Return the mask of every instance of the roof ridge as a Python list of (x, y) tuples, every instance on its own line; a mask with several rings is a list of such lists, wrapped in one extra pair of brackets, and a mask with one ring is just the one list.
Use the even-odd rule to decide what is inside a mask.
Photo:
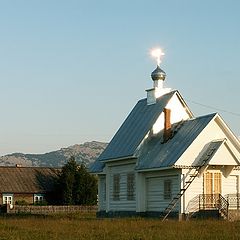
[[(177, 90), (172, 90), (169, 92), (165, 93), (165, 94), (160, 96), (160, 97), (157, 98), (157, 102), (163, 97), (165, 97), (167, 95), (173, 94), (177, 92), (179, 93), (179, 91)], [(146, 101), (147, 99), (148, 98), (143, 98), (139, 100), (137, 101), (139, 102)]]

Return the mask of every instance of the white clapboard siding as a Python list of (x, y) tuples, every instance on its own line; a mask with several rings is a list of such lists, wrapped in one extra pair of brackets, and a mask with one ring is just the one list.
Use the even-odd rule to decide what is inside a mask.
[[(194, 197), (195, 199), (197, 195), (202, 194), (204, 193), (203, 186), (203, 176), (199, 177), (201, 178), (195, 178), (195, 179), (187, 190), (184, 197), (185, 197), (185, 206), (186, 206), (185, 210), (187, 213), (189, 209), (193, 209), (194, 208), (193, 203), (194, 205)], [(237, 194), (238, 192), (238, 179), (237, 175), (231, 175), (227, 177), (224, 177), (224, 175), (222, 175), (222, 189), (221, 194), (226, 197), (229, 194)]]
[(192, 183), (191, 183), (189, 187), (186, 191), (183, 197), (184, 199), (185, 211), (183, 212), (188, 212), (190, 208), (191, 209), (195, 210), (196, 207), (198, 207), (193, 205), (197, 202), (194, 201), (197, 196), (199, 196), (199, 194), (203, 194), (203, 176), (200, 177), (196, 177)]
[[(135, 164), (126, 164), (128, 165), (111, 166), (110, 169), (110, 180), (109, 189), (110, 193), (109, 195), (110, 199), (109, 210), (112, 211), (136, 211), (136, 179), (135, 177), (134, 192), (134, 200), (127, 200), (127, 174), (130, 173), (134, 173)], [(120, 174), (120, 196), (119, 200), (113, 200), (113, 178), (114, 174)]]
[[(189, 118), (189, 115), (185, 108), (182, 104), (177, 95), (178, 94), (174, 94), (174, 95), (170, 100), (167, 105), (166, 108), (171, 110), (171, 124), (173, 124), (182, 121), (180, 120), (185, 120)], [(161, 113), (159, 117), (153, 126), (153, 133), (156, 134), (162, 130), (163, 128), (164, 130), (164, 113)]]
[(232, 175), (228, 176), (228, 177), (225, 181), (223, 185), (223, 193), (224, 197), (228, 200), (229, 204), (229, 209), (235, 209), (239, 208), (239, 198), (237, 198), (237, 194), (239, 193), (238, 185), (239, 186), (238, 180), (239, 178), (239, 173), (238, 171), (237, 175)]
[(106, 210), (106, 177), (105, 175), (103, 176), (99, 176), (99, 183), (98, 181), (99, 187), (98, 198), (99, 210), (102, 211)]
[[(150, 177), (146, 179), (147, 181), (147, 211), (154, 212), (159, 212), (164, 211), (166, 207), (167, 207), (171, 200), (171, 199), (164, 200), (164, 181), (167, 180), (171, 180), (172, 182), (172, 197), (175, 197), (179, 191), (178, 175), (174, 175), (176, 176), (155, 177)], [(174, 211), (178, 211), (179, 205), (178, 203)]]
[[(238, 149), (236, 149), (236, 146), (230, 137), (232, 136), (226, 132), (225, 131), (219, 124), (219, 120), (215, 119), (214, 121), (210, 122), (198, 136), (192, 143), (189, 147), (187, 151), (185, 151), (176, 163), (176, 165), (191, 166), (193, 162), (193, 156), (200, 156), (199, 151), (210, 142), (217, 139), (226, 139), (227, 143), (230, 148), (234, 150), (234, 154), (237, 154), (236, 157), (238, 156)], [(218, 159), (217, 162), (221, 162), (221, 165), (229, 165), (229, 157), (225, 156), (221, 156), (221, 159)], [(197, 162), (200, 158), (196, 158), (195, 161)], [(208, 133), (213, 133), (211, 134)]]
[(230, 175), (230, 176), (226, 177), (228, 178), (222, 177), (222, 194), (223, 196), (229, 194), (236, 194), (238, 193), (237, 188), (238, 185), (237, 180), (237, 176), (235, 176)]

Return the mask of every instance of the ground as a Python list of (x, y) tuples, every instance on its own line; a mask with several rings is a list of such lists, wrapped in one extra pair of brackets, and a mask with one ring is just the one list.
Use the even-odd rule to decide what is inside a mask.
[(58, 240), (87, 239), (104, 239), (125, 240), (129, 239), (134, 240), (152, 240), (159, 239), (163, 240), (178, 239), (178, 240), (185, 239), (240, 239), (240, 222), (231, 222), (212, 220), (202, 221), (204, 220), (182, 222), (174, 221), (168, 221), (162, 222), (155, 219), (142, 219), (138, 218), (124, 219), (96, 219), (93, 214), (84, 214), (79, 215), (66, 215), (44, 216), (33, 216), (27, 215), (23, 216), (0, 216), (0, 239), (17, 240), (23, 239), (28, 240), (43, 239), (50, 240), (54, 239)]

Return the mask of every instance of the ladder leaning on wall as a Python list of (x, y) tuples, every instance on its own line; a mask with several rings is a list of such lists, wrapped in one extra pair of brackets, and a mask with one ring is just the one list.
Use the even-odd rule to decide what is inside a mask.
[[(165, 221), (169, 215), (175, 207), (178, 202), (188, 188), (194, 180), (198, 175), (200, 171), (203, 167), (207, 165), (209, 159), (213, 156), (216, 151), (216, 145), (220, 144), (218, 143), (220, 142), (212, 142), (208, 148), (200, 159), (199, 162), (201, 162), (201, 165), (197, 166), (191, 170), (193, 170), (192, 174), (191, 171), (188, 176), (188, 178), (185, 182), (183, 188), (181, 188), (177, 195), (172, 199), (167, 207), (164, 211), (163, 213), (163, 217), (162, 221)], [(219, 144), (214, 144), (217, 143)]]

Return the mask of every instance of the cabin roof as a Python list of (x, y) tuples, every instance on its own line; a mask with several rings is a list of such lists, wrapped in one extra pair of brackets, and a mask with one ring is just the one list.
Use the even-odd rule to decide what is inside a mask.
[(173, 138), (169, 139), (167, 142), (163, 143), (163, 131), (156, 135), (150, 138), (145, 140), (138, 153), (138, 163), (136, 167), (137, 170), (149, 169), (167, 167), (173, 166), (177, 161), (180, 157), (187, 149), (201, 132), (216, 115), (217, 114), (211, 114), (196, 118), (187, 120), (181, 123), (177, 123), (172, 126), (172, 128), (178, 130), (174, 134)]
[(53, 190), (55, 181), (61, 169), (52, 168), (34, 167), (0, 167), (0, 192), (3, 193), (42, 193), (49, 192)]
[(98, 173), (102, 172), (105, 165), (105, 163), (101, 161), (100, 162), (97, 158), (97, 161), (96, 159), (92, 165), (91, 165), (89, 169), (90, 169), (90, 172), (94, 173)]
[(137, 148), (162, 112), (164, 108), (172, 97), (177, 91), (173, 91), (164, 95), (157, 100), (156, 104), (147, 105), (147, 100), (146, 98), (139, 101), (138, 102), (128, 116), (112, 139), (107, 147), (99, 157), (98, 160), (101, 161), (109, 160), (113, 159), (129, 157), (133, 156)]

